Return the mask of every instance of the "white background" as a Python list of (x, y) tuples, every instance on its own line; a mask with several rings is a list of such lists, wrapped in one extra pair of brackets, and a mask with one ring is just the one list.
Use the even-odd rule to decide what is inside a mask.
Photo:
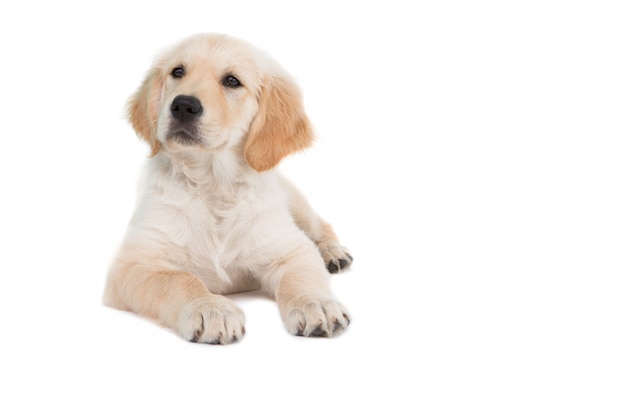
[[(489, 416), (622, 416), (626, 414), (626, 2), (614, 1), (319, 1), (65, 1), (3, 2), (0, 8), (0, 335), (0, 416), (362, 415)], [(332, 278), (332, 288), (354, 317), (348, 332), (334, 340), (293, 338), (284, 330), (273, 302), (253, 293), (234, 297), (247, 315), (247, 335), (241, 343), (225, 347), (192, 344), (146, 320), (99, 305), (107, 268), (133, 209), (136, 178), (148, 151), (123, 118), (123, 107), (160, 49), (190, 34), (207, 31), (228, 33), (245, 39), (268, 51), (298, 79), (319, 138), (315, 147), (284, 162), (282, 168), (304, 191), (321, 214), (329, 219), (356, 259), (352, 271)]]

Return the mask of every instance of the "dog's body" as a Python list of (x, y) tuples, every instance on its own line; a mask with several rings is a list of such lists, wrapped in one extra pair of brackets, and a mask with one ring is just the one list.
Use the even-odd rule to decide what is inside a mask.
[(199, 35), (185, 41), (164, 55), (155, 65), (129, 104), (129, 117), (137, 133), (151, 145), (153, 157), (147, 163), (137, 208), (120, 251), (109, 272), (104, 298), (107, 305), (155, 318), (188, 340), (224, 344), (240, 339), (244, 333), (244, 315), (224, 294), (260, 289), (275, 298), (287, 329), (293, 334), (309, 336), (329, 336), (347, 327), (349, 322), (346, 310), (332, 297), (328, 284), (328, 269), (333, 272), (348, 267), (353, 259), (339, 243), (331, 227), (314, 212), (302, 194), (273, 168), (284, 156), (309, 146), (312, 139), (310, 124), (304, 112), (299, 92), (291, 80), (272, 60), (242, 41), (220, 35)]

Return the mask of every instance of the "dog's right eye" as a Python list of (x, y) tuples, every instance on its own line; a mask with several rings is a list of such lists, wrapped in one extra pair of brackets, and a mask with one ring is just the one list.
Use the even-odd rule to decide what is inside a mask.
[(184, 68), (181, 66), (179, 67), (177, 67), (172, 70), (171, 75), (174, 78), (182, 78), (185, 74)]

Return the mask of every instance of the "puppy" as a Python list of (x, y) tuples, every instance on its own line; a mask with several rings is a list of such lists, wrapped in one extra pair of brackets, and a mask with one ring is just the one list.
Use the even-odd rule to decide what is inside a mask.
[(137, 134), (151, 146), (151, 156), (145, 168), (137, 206), (118, 254), (109, 271), (104, 296), (106, 305), (156, 319), (188, 340), (213, 344), (227, 344), (241, 339), (245, 332), (245, 315), (225, 294), (261, 289), (276, 300), (284, 325), (291, 334), (305, 336), (331, 336), (345, 329), (350, 322), (346, 309), (330, 294), (328, 273), (343, 270), (351, 264), (352, 256), (339, 244), (332, 227), (315, 213), (303, 195), (274, 169), (282, 158), (311, 145), (312, 128), (303, 108), (300, 92), (289, 76), (271, 59), (247, 43), (227, 36), (210, 34), (191, 37), (162, 55), (157, 61), (127, 106), (129, 119)]

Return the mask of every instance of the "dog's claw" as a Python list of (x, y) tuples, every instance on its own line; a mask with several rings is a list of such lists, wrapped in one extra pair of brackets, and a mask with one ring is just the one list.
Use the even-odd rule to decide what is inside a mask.
[(321, 325), (317, 327), (312, 331), (311, 336), (316, 337), (324, 337), (328, 336), (327, 332), (323, 329)]
[[(338, 322), (340, 321), (336, 320), (334, 321), (333, 332), (335, 332), (342, 328), (342, 325)], [(346, 317), (345, 314), (344, 317)], [(348, 322), (349, 324), (349, 321)]]
[(347, 268), (353, 260), (353, 258), (349, 255), (346, 256), (350, 259), (349, 260), (341, 258), (336, 261), (334, 260), (328, 262), (327, 266), (327, 270), (331, 273), (336, 273)]

